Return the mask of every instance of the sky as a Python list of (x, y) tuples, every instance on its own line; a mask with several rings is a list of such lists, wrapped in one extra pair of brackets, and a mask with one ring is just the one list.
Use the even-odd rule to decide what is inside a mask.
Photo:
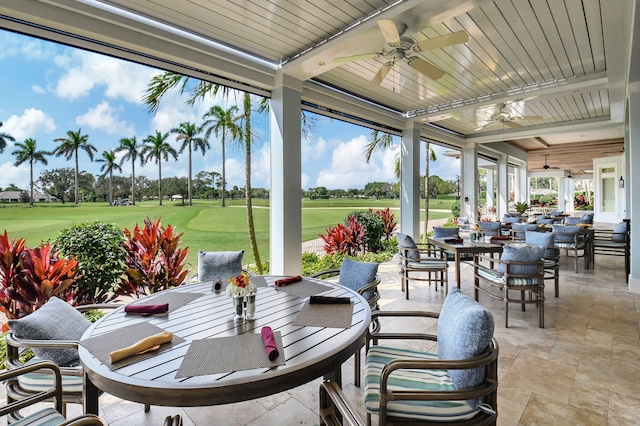
[[(60, 144), (53, 139), (67, 137), (67, 131), (81, 131), (89, 136), (88, 142), (98, 148), (94, 159), (100, 158), (102, 152), (117, 148), (120, 139), (135, 136), (140, 141), (157, 131), (166, 132), (186, 121), (202, 124), (202, 115), (213, 105), (229, 106), (235, 103), (241, 104), (241, 98), (209, 99), (192, 106), (185, 105), (184, 100), (177, 91), (168, 93), (162, 100), (156, 115), (150, 114), (141, 100), (151, 78), (162, 71), (150, 67), (18, 34), (0, 30), (0, 120), (3, 124), (0, 131), (12, 135), (19, 143), (28, 138), (36, 139), (38, 150), (52, 151)], [(399, 142), (396, 137), (396, 148), (376, 153), (368, 165), (364, 160), (363, 153), (370, 129), (333, 119), (324, 118), (309, 140), (302, 138), (302, 189), (321, 186), (331, 189), (363, 188), (369, 181), (395, 182), (394, 165)], [(254, 114), (251, 120), (257, 137), (252, 146), (252, 187), (269, 188), (270, 153), (268, 116)], [(13, 183), (24, 190), (29, 187), (29, 164), (15, 167), (14, 144), (10, 141), (0, 156), (0, 189)], [(242, 148), (226, 144), (226, 161), (227, 188), (244, 186), (244, 152)], [(203, 170), (221, 172), (221, 143), (212, 135), (209, 151), (193, 154), (193, 175)], [(430, 174), (453, 180), (459, 173), (459, 160), (443, 155), (444, 148), (432, 144), (438, 160), (431, 163)], [(186, 154), (162, 163), (162, 177), (187, 177), (188, 161)], [(36, 164), (33, 175), (36, 180), (42, 170), (75, 166), (73, 160), (68, 161), (63, 157), (48, 156), (48, 165)], [(81, 151), (79, 157), (81, 170), (101, 176), (101, 163), (91, 162), (87, 154)], [(151, 179), (158, 179), (158, 165), (150, 162), (142, 166), (136, 163), (136, 176), (144, 175)], [(131, 163), (125, 162), (119, 175), (131, 177)], [(181, 144), (171, 134), (168, 140), (178, 151)], [(421, 171), (424, 170), (424, 144), (421, 144)]]

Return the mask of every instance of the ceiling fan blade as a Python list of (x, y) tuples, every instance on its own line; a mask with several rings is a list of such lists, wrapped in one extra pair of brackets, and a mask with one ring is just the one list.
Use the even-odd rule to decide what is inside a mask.
[(373, 59), (381, 56), (381, 54), (377, 53), (373, 52), (375, 53), (368, 53), (348, 56), (335, 58), (333, 60), (334, 63), (342, 63), (347, 62), (364, 59)]
[(475, 131), (479, 131), (488, 126), (491, 124), (492, 124), (496, 121), (489, 121), (484, 124), (481, 125), (475, 129), (473, 130)]
[(417, 51), (423, 51), (423, 52), (435, 49), (451, 46), (468, 42), (469, 38), (468, 34), (464, 31), (459, 31), (453, 33), (444, 35), (429, 39), (420, 41), (416, 43), (415, 47)]
[(445, 72), (439, 68), (417, 57), (411, 57), (407, 59), (409, 66), (433, 80), (437, 80), (444, 76)]
[(514, 128), (520, 128), (523, 127), (519, 124), (509, 120), (505, 120), (504, 123), (507, 127)]
[(540, 116), (511, 116), (511, 119), (517, 121), (529, 120), (532, 121), (540, 121), (544, 119), (544, 117)]
[(377, 20), (378, 26), (383, 36), (387, 43), (392, 44), (400, 44), (400, 35), (398, 29), (394, 20), (386, 19)]
[(385, 78), (386, 76), (392, 68), (394, 64), (393, 62), (388, 62), (382, 66), (371, 81), (373, 83), (380, 85)]

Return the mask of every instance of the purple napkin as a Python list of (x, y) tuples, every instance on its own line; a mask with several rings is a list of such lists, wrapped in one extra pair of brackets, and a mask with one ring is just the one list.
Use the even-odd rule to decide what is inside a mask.
[(138, 314), (144, 316), (155, 314), (168, 312), (168, 303), (163, 304), (153, 305), (129, 305), (125, 307), (125, 313), (131, 313)]
[(296, 276), (280, 279), (275, 281), (275, 286), (277, 287), (284, 286), (291, 283), (297, 282), (302, 280), (302, 278), (300, 275)]
[(262, 339), (265, 347), (266, 352), (270, 361), (274, 361), (278, 358), (279, 354), (275, 340), (272, 330), (269, 326), (264, 326), (261, 330)]

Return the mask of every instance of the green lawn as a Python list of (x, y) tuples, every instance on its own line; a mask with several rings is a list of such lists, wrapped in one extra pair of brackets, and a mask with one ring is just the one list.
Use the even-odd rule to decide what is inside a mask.
[[(135, 206), (117, 207), (99, 203), (84, 203), (77, 206), (70, 204), (39, 204), (33, 207), (5, 204), (0, 206), (0, 232), (5, 228), (10, 238), (23, 237), (31, 248), (40, 242), (56, 238), (61, 230), (75, 224), (97, 220), (118, 225), (121, 229), (134, 227), (136, 223), (142, 223), (145, 217), (155, 220), (160, 217), (163, 225), (170, 224), (183, 234), (183, 245), (189, 247), (188, 263), (197, 266), (197, 250), (216, 251), (245, 249), (244, 261), (249, 264), (253, 261), (248, 238), (244, 200), (228, 200), (227, 208), (221, 208), (219, 202), (196, 200), (193, 206), (182, 206), (180, 202), (165, 202), (161, 208), (156, 202), (144, 202)], [(399, 221), (399, 200), (378, 200), (338, 199), (334, 200), (303, 200), (302, 233), (304, 241), (317, 238), (318, 234), (326, 232), (326, 228), (342, 222), (345, 215), (354, 210), (390, 207), (396, 212), (396, 221)], [(267, 261), (269, 246), (269, 217), (268, 200), (254, 200), (254, 217), (261, 258)], [(433, 200), (432, 209), (447, 210), (443, 212), (431, 211), (430, 219), (450, 217), (450, 204), (438, 204)]]

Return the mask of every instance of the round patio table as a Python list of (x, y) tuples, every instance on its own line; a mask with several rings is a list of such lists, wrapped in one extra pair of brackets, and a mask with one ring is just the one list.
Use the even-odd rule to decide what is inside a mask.
[[(287, 293), (270, 286), (259, 287), (256, 300), (257, 319), (238, 324), (233, 320), (231, 299), (223, 292), (212, 292), (212, 282), (184, 285), (158, 294), (194, 293), (200, 296), (166, 315), (143, 317), (125, 313), (122, 307), (106, 315), (90, 327), (83, 336), (83, 340), (146, 321), (185, 340), (147, 359), (113, 370), (101, 362), (81, 345), (79, 353), (85, 376), (85, 412), (98, 414), (98, 393), (102, 391), (123, 399), (151, 405), (168, 406), (208, 406), (248, 400), (285, 391), (323, 376), (341, 382), (341, 365), (363, 345), (371, 314), (368, 302), (355, 292), (336, 284), (305, 277), (306, 282), (320, 283), (329, 287), (322, 295), (351, 298), (353, 309), (350, 328), (293, 325), (294, 320), (308, 299)], [(174, 378), (193, 340), (235, 336), (247, 333), (260, 333), (262, 326), (270, 326), (274, 332), (280, 332), (284, 349), (285, 364), (276, 367), (234, 371), (182, 378)], [(264, 277), (264, 282), (276, 281), (277, 277)], [(151, 295), (147, 303), (154, 303)]]

